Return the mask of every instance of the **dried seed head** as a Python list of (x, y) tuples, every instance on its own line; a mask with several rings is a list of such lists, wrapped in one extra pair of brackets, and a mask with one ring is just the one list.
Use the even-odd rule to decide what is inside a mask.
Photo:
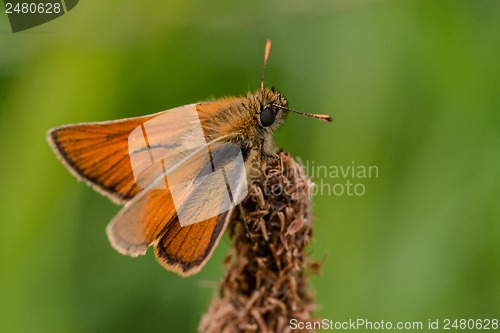
[(308, 258), (305, 252), (307, 244), (311, 241), (312, 233), (310, 195), (312, 184), (299, 165), (288, 154), (280, 153), (281, 165), (279, 161), (269, 166), (257, 182), (252, 183), (248, 197), (242, 202), (228, 228), (232, 243), (231, 249), (224, 262), (228, 269), (220, 284), (220, 297), (211, 301), (208, 311), (201, 319), (199, 330), (206, 333), (233, 332), (290, 332), (290, 320), (313, 321), (312, 312), (315, 308), (312, 295), (307, 286), (307, 275), (319, 271), (319, 264)]

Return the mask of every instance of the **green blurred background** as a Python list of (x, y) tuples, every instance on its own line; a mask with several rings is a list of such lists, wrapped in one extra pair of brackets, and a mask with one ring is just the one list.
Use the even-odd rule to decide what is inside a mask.
[[(339, 321), (361, 318), (377, 321), (425, 321), (437, 318), (499, 318), (500, 314), (500, 1), (303, 1), (293, 0), (238, 2), (175, 1), (158, 2), (86, 0), (62, 17), (37, 28), (12, 34), (5, 13), (0, 14), (0, 162), (1, 188), (0, 213), (0, 332), (194, 332), (223, 272), (221, 262), (229, 247), (226, 236), (200, 274), (184, 279), (162, 269), (151, 254), (134, 259), (120, 255), (110, 247), (103, 229), (119, 208), (80, 182), (76, 181), (54, 156), (45, 139), (47, 129), (63, 124), (138, 116), (214, 97), (239, 94), (258, 88), (265, 38), (274, 42), (265, 83), (276, 86), (289, 99), (291, 107), (307, 112), (328, 113), (336, 119), (332, 125), (291, 114), (277, 136), (277, 143), (298, 158), (320, 165), (377, 165), (379, 178), (362, 181), (367, 188), (364, 197), (320, 195), (314, 197), (315, 239), (310, 248), (312, 257), (325, 262), (321, 274), (310, 281), (320, 307), (316, 315)], [(339, 179), (323, 179), (324, 183), (335, 184)]]

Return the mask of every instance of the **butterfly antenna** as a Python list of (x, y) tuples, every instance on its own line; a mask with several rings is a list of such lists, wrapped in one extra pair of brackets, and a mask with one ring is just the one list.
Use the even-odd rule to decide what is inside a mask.
[(287, 111), (292, 112), (305, 116), (312, 118), (317, 119), (328, 122), (332, 122), (334, 120), (329, 115), (321, 114), (314, 114), (301, 112), (293, 109), (275, 104), (271, 104), (274, 106), (280, 109), (286, 110)]
[(269, 55), (271, 48), (271, 42), (268, 38), (266, 41), (265, 49), (264, 60), (261, 78), (261, 82), (260, 86), (261, 90), (264, 89), (264, 80), (266, 68), (267, 63)]

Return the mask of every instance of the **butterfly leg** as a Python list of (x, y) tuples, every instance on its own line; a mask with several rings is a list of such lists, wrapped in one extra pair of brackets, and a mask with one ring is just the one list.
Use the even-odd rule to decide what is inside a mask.
[(245, 228), (245, 232), (247, 237), (252, 240), (250, 230), (246, 219), (245, 217), (245, 213), (241, 205), (238, 205), (239, 212), (240, 214), (241, 220)]
[[(261, 138), (259, 147), (260, 155), (260, 170), (265, 171), (264, 168), (264, 161), (266, 165), (273, 164), (278, 164), (279, 166), (280, 171), (279, 169), (280, 174), (282, 173), (283, 169), (283, 167), (281, 159), (279, 155), (280, 154), (274, 153), (272, 148), (268, 147), (266, 147), (266, 143), (264, 139), (262, 139)], [(278, 163), (278, 159), (279, 161), (279, 165)]]
[(280, 171), (279, 169), (280, 172), (280, 175), (282, 175), (284, 170), (283, 163), (282, 159), (280, 155), (278, 155), (279, 160), (280, 164), (279, 162)]

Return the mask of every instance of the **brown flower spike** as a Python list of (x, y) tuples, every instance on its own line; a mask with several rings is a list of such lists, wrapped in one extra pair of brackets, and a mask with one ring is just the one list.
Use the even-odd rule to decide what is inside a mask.
[(212, 300), (208, 310), (201, 320), (199, 327), (200, 332), (208, 333), (245, 332), (291, 332), (290, 320), (295, 319), (302, 322), (313, 321), (312, 312), (315, 308), (312, 295), (307, 286), (307, 276), (319, 270), (319, 264), (308, 258), (305, 252), (306, 248), (312, 237), (310, 194), (312, 183), (300, 166), (289, 154), (280, 153), (281, 162), (271, 163), (257, 182), (253, 182), (248, 196), (241, 204), (241, 209), (237, 211), (228, 228), (232, 244), (231, 250), (225, 259), (227, 270), (220, 284), (220, 297)]

